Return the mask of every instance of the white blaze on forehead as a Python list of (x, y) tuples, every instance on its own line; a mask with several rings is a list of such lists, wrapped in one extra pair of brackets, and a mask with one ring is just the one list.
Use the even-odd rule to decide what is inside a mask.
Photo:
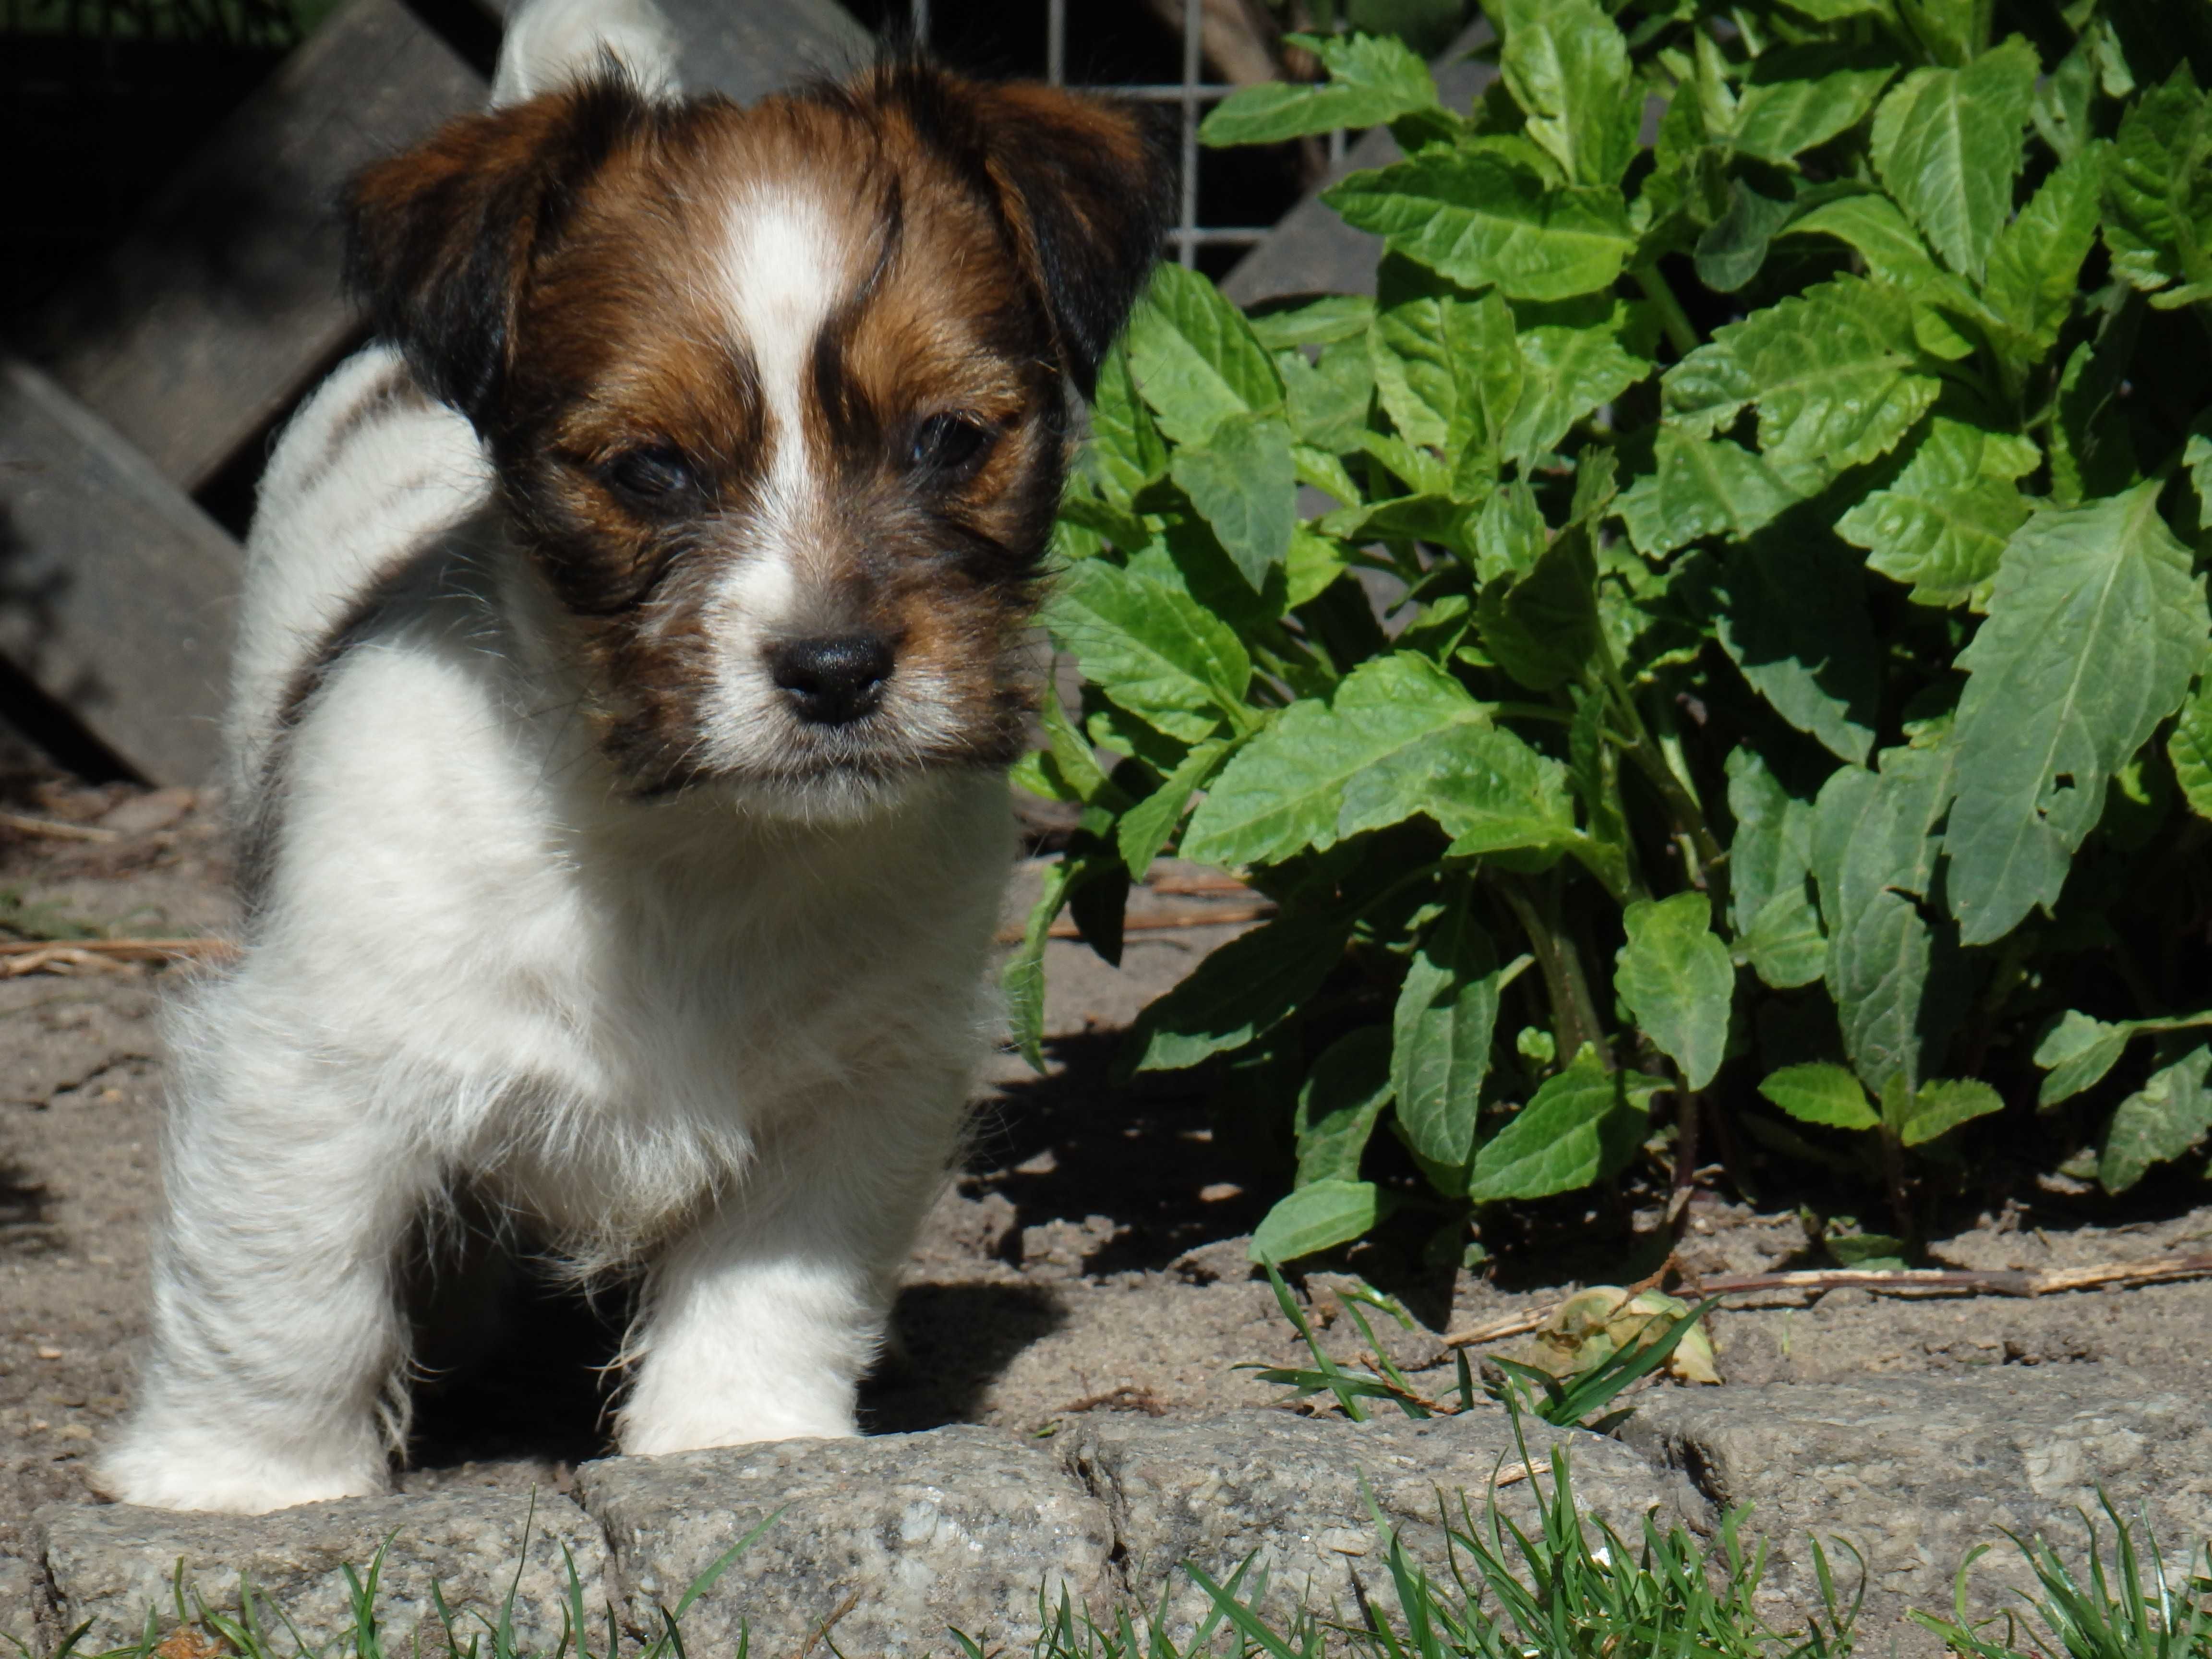
[(801, 533), (819, 471), (809, 452), (804, 410), (805, 391), (817, 338), (848, 285), (849, 251), (837, 225), (818, 197), (776, 187), (739, 198), (732, 206), (723, 271), (732, 334), (751, 353), (769, 420), (773, 455), (763, 505), (770, 524), (787, 535)]
[(732, 204), (720, 276), (728, 337), (751, 356), (767, 419), (769, 459), (736, 556), (719, 581), (711, 617), (718, 640), (715, 672), (702, 702), (702, 755), (710, 764), (772, 768), (785, 758), (790, 719), (786, 699), (773, 683), (766, 653), (803, 605), (807, 550), (817, 536), (828, 459), (811, 453), (805, 410), (815, 343), (838, 301), (850, 289), (852, 257), (847, 236), (819, 197), (786, 186), (766, 186)]

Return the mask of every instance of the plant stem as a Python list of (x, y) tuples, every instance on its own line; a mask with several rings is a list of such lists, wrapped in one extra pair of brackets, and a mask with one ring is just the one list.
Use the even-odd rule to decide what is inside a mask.
[(1579, 953), (1559, 922), (1555, 890), (1548, 884), (1536, 890), (1540, 900), (1530, 896), (1531, 882), (1516, 876), (1499, 876), (1496, 886), (1527, 934), (1536, 964), (1544, 979), (1553, 1009), (1556, 1036), (1563, 1060), (1571, 1060), (1586, 1042), (1591, 1045), (1610, 1071), (1611, 1059)]
[(1905, 1239), (1910, 1249), (1917, 1241), (1917, 1230), (1913, 1222), (1905, 1178), (1902, 1146), (1894, 1131), (1885, 1122), (1878, 1131), (1882, 1174), (1894, 1224), (1900, 1237)]
[(1727, 908), (1727, 854), (1712, 832), (1700, 805), (1676, 772), (1644, 720), (1607, 642), (1600, 635), (1601, 667), (1614, 711), (1628, 729), (1631, 740), (1624, 750), (1658, 792), (1676, 830), (1687, 837), (1698, 867), (1694, 878), (1710, 895), (1716, 922), (1724, 920)]
[(1670, 1195), (1668, 1208), (1668, 1224), (1677, 1237), (1686, 1224), (1698, 1166), (1700, 1112), (1698, 1091), (1684, 1087), (1678, 1088), (1675, 1140)]
[(1656, 264), (1653, 262), (1637, 266), (1632, 273), (1639, 287), (1657, 311), (1664, 335), (1680, 356), (1686, 356), (1698, 348), (1698, 332)]

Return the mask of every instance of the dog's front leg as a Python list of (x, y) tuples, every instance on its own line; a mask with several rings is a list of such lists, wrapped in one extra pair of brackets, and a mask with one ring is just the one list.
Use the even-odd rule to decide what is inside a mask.
[(393, 1285), (397, 1252), (423, 1200), (425, 1170), (398, 1127), (355, 1094), (344, 1068), (252, 1044), (252, 1053), (216, 1044), (193, 1056), (179, 1079), (164, 1154), (166, 1212), (154, 1246), (151, 1328), (133, 1412), (100, 1464), (97, 1486), (116, 1499), (162, 1507), (252, 1513), (385, 1488), (387, 1439), (397, 1436), (404, 1400), (380, 1401), (404, 1360), (404, 1335)]
[(635, 1352), (636, 1377), (621, 1418), (621, 1450), (632, 1455), (789, 1438), (854, 1435), (856, 1384), (874, 1357), (902, 1264), (924, 1212), (943, 1180), (959, 1120), (960, 1085), (951, 1084), (927, 1107), (851, 1108), (815, 1118), (768, 1142), (742, 1185), (654, 1268)]

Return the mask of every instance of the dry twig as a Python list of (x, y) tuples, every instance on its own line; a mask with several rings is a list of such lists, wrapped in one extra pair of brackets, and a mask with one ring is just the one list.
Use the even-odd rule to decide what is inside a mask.
[[(1684, 1291), (1696, 1296), (1726, 1296), (1784, 1291), (1818, 1293), (1840, 1289), (1860, 1289), (1876, 1294), (1915, 1297), (1990, 1295), (2030, 1297), (2113, 1286), (2131, 1286), (2212, 1276), (2212, 1251), (2080, 1267), (2043, 1270), (1878, 1269), (1803, 1270), (1699, 1279), (1688, 1274)], [(1465, 1348), (1535, 1331), (1565, 1305), (1562, 1301), (1510, 1315), (1443, 1337), (1446, 1349)], [(1632, 1291), (1654, 1287), (1656, 1275), (1630, 1287)]]
[(113, 842), (120, 838), (120, 831), (93, 825), (80, 824), (16, 813), (0, 811), (0, 828), (23, 835), (48, 839), (100, 842)]
[(233, 941), (210, 938), (0, 941), (0, 978), (9, 978), (42, 972), (72, 972), (112, 969), (129, 964), (192, 959), (220, 963), (235, 959), (240, 949)]
[(2212, 1251), (2080, 1267), (2038, 1270), (1899, 1269), (1877, 1270), (1802, 1270), (1757, 1274), (1720, 1276), (1693, 1283), (1693, 1288), (1706, 1295), (1783, 1291), (1819, 1292), (1839, 1289), (1860, 1289), (1874, 1293), (1911, 1297), (1987, 1295), (2028, 1297), (2112, 1286), (2135, 1285), (2212, 1276)]
[[(1247, 906), (1226, 907), (1203, 913), (1195, 912), (1171, 916), (1128, 916), (1123, 922), (1124, 932), (1188, 930), (1194, 928), (1232, 925), (1269, 918), (1276, 913), (1274, 904), (1265, 902)], [(1058, 939), (1072, 939), (1082, 937), (1074, 921), (1063, 920), (1054, 922), (1047, 937)], [(1019, 944), (1025, 936), (1025, 929), (1016, 927), (1000, 930), (995, 941), (1002, 945)]]

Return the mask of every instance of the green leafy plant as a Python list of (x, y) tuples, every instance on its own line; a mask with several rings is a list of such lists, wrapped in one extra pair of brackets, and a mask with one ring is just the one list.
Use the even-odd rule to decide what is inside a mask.
[[(1132, 1072), (1224, 1066), (1223, 1095), (1271, 1125), (1297, 1173), (1253, 1252), (1285, 1261), (1392, 1225), (1427, 1225), (1432, 1258), (1458, 1254), (1474, 1206), (1575, 1191), (1652, 1159), (1683, 1194), (1704, 1158), (1742, 1142), (1865, 1172), (1888, 1194), (1903, 1237), (1975, 1121), (2028, 1113), (2039, 1065), (2050, 1160), (2095, 1144), (2113, 1191), (2200, 1144), (2212, 1121), (2199, 1015), (2212, 908), (2212, 625), (2202, 573), (2212, 476), (2212, 6), (1960, 0), (1493, 0), (1498, 78), (1470, 111), (1443, 106), (1426, 65), (1393, 40), (1316, 39), (1328, 83), (1241, 93), (1207, 119), (1208, 142), (1261, 142), (1357, 122), (1389, 125), (1404, 157), (1326, 192), (1345, 220), (1383, 239), (1375, 292), (1239, 312), (1200, 276), (1164, 269), (1100, 376), (1088, 462), (1064, 501), (1049, 629), (1087, 677), (1080, 709), (1043, 708), (1048, 747), (1018, 769), (1022, 785), (1082, 809), (1006, 979), (1019, 1043), (1038, 1056), (1044, 939), (1062, 909), (1110, 960), (1127, 887), (1164, 852), (1241, 871), (1278, 908), (1144, 1012), (1128, 1042)], [(2106, 1076), (2136, 1032), (2163, 1038), (2152, 1077), (2133, 1093)]]

